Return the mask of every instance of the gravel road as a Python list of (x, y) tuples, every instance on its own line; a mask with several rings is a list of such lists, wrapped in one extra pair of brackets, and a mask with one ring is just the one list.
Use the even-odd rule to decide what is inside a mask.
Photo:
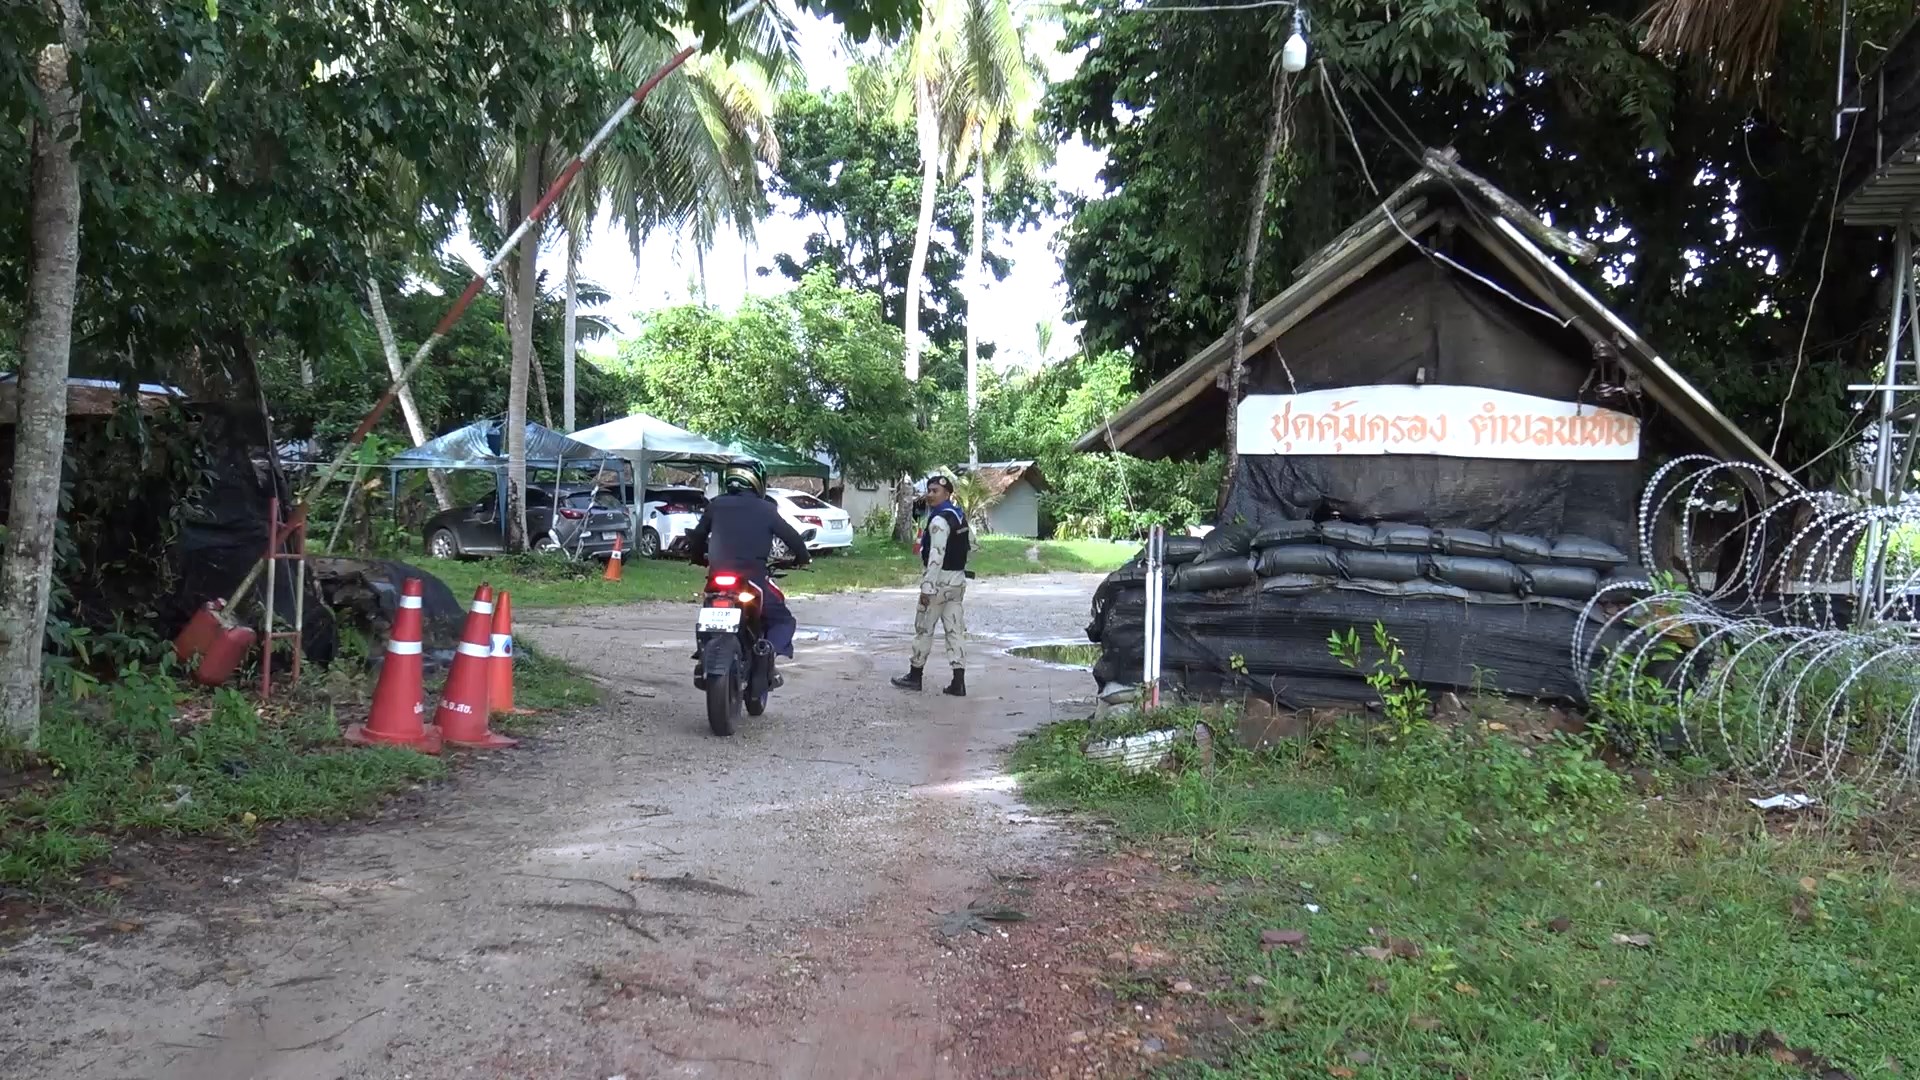
[[(597, 673), (609, 687), (604, 707), (560, 719), (516, 749), (460, 770), (456, 781), (402, 801), (371, 824), (276, 837), (215, 866), (164, 866), (167, 845), (155, 844), (155, 878), (175, 882), (112, 915), (43, 929), (0, 950), (0, 1076), (30, 1078), (209, 1080), (372, 1078), (902, 1078), (971, 1076), (953, 1029), (966, 958), (938, 942), (933, 913), (962, 909), (1002, 874), (1054, 860), (1070, 839), (1020, 810), (997, 766), (1018, 733), (1086, 708), (1088, 675), (1007, 655), (1012, 644), (1079, 638), (1095, 577), (1058, 575), (976, 582), (969, 598), (974, 650), (968, 699), (902, 693), (885, 682), (904, 668), (913, 598), (901, 590), (797, 600), (802, 652), (767, 713), (729, 740), (712, 738), (690, 679), (691, 606), (663, 604), (521, 613), (520, 638)], [(928, 683), (945, 674), (938, 647)]]

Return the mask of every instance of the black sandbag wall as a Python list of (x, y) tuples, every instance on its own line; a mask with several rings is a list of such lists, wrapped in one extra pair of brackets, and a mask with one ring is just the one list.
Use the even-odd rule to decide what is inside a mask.
[[(1330, 654), (1327, 636), (1355, 629), (1370, 644), (1372, 624), (1379, 622), (1402, 643), (1412, 678), (1431, 687), (1490, 690), (1543, 699), (1578, 701), (1584, 694), (1572, 671), (1571, 646), (1586, 604), (1605, 583), (1645, 578), (1623, 552), (1599, 540), (1569, 536), (1554, 539), (1400, 523), (1364, 524), (1335, 521), (1270, 523), (1245, 539), (1239, 531), (1171, 571), (1167, 589), (1163, 667), (1168, 678), (1201, 695), (1251, 687), (1288, 708), (1370, 701), (1373, 692)], [(1139, 559), (1112, 574), (1096, 593), (1088, 636), (1104, 647), (1094, 675), (1101, 684), (1139, 680), (1144, 642), (1144, 566)]]

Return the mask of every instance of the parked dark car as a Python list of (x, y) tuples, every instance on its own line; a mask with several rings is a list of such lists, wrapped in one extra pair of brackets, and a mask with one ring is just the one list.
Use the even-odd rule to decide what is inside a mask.
[[(534, 550), (563, 551), (583, 557), (607, 557), (613, 549), (616, 536), (631, 537), (631, 516), (614, 491), (583, 486), (557, 489), (559, 507), (555, 513), (556, 489), (550, 485), (529, 485), (526, 492), (528, 543)], [(505, 545), (496, 494), (489, 494), (476, 503), (444, 511), (429, 520), (423, 530), (427, 552), (435, 558), (460, 558), (499, 554)]]

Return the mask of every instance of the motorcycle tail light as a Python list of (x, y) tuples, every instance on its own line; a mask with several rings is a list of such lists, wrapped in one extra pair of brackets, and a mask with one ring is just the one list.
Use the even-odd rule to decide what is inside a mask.
[(713, 576), (711, 584), (716, 587), (721, 588), (732, 588), (738, 585), (739, 579), (737, 575), (727, 574), (721, 574)]

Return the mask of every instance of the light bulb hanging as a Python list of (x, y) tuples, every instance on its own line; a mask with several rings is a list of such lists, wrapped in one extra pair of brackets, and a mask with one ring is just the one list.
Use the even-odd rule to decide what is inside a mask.
[(1293, 16), (1292, 33), (1283, 46), (1281, 57), (1283, 71), (1291, 74), (1297, 74), (1306, 68), (1308, 57), (1308, 45), (1303, 33), (1300, 9), (1296, 5)]

